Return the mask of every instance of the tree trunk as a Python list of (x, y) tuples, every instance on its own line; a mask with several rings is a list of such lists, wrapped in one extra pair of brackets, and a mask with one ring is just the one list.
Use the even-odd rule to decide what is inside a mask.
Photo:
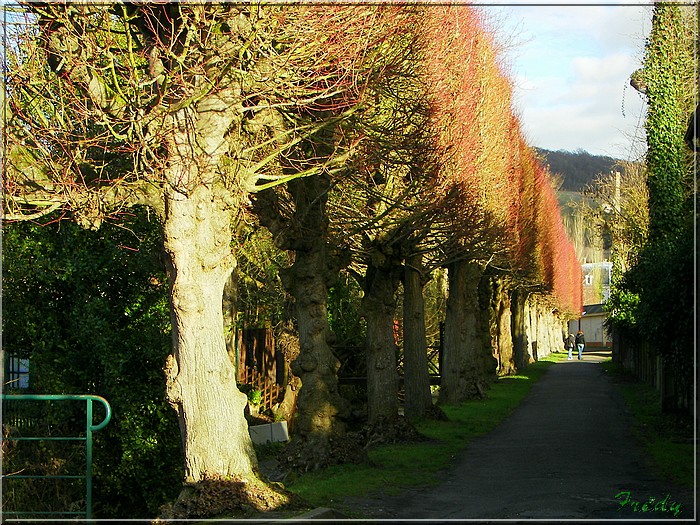
[(404, 391), (405, 395), (404, 414), (409, 419), (421, 419), (432, 405), (428, 367), (424, 306), (422, 278), (422, 255), (416, 255), (406, 259), (404, 283), (404, 303), (403, 307), (404, 321)]
[(308, 438), (312, 434), (318, 435), (315, 441), (327, 440), (329, 436), (345, 434), (345, 425), (342, 419), (347, 417), (348, 405), (339, 395), (337, 374), (340, 364), (329, 346), (330, 331), (327, 312), (328, 288), (337, 276), (338, 270), (329, 256), (326, 204), (330, 180), (325, 174), (293, 181), (288, 185), (295, 202), (295, 219), (300, 227), (296, 230), (297, 238), (294, 242), (297, 246), (295, 262), (284, 278), (285, 285), (294, 298), (299, 332), (300, 354), (293, 364), (293, 373), (301, 378), (302, 385), (299, 397), (296, 430), (300, 435)]
[(222, 312), (223, 290), (232, 270), (234, 258), (231, 252), (232, 224), (236, 195), (219, 183), (219, 161), (228, 150), (229, 142), (223, 139), (233, 122), (240, 117), (240, 94), (235, 85), (209, 93), (197, 102), (167, 116), (165, 142), (168, 153), (168, 162), (164, 172), (166, 180), (164, 195), (164, 245), (169, 279), (173, 337), (173, 352), (166, 361), (166, 398), (177, 411), (182, 435), (185, 482), (197, 482), (210, 477), (232, 476), (242, 479), (254, 479), (257, 462), (244, 413), (248, 398), (237, 389), (235, 368), (227, 352)]
[(349, 404), (339, 395), (337, 374), (340, 364), (329, 346), (330, 331), (327, 312), (328, 288), (338, 274), (337, 264), (329, 256), (326, 207), (327, 193), (330, 183), (328, 176), (319, 175), (290, 181), (288, 188), (294, 202), (294, 212), (290, 218), (282, 214), (279, 201), (273, 193), (257, 196), (255, 207), (261, 221), (275, 235), (278, 247), (295, 252), (295, 261), (289, 269), (280, 272), (284, 286), (294, 299), (299, 339), (299, 356), (292, 362), (291, 371), (302, 381), (298, 393), (293, 438), (286, 452), (290, 465), (302, 469), (313, 469), (338, 462), (338, 456), (333, 449), (336, 438), (345, 434), (345, 420), (349, 414)]
[(365, 295), (363, 299), (363, 306), (366, 323), (368, 419), (370, 425), (380, 424), (386, 421), (395, 421), (398, 417), (398, 379), (396, 354), (397, 350), (394, 334), (395, 296), (398, 285), (398, 268), (378, 268), (369, 264), (365, 280)]
[(199, 185), (186, 194), (173, 189), (167, 191), (164, 231), (164, 242), (171, 292), (173, 343), (173, 353), (166, 361), (167, 399), (177, 411), (183, 439), (185, 482), (197, 482), (209, 477), (234, 476), (245, 479), (253, 479), (256, 460), (244, 414), (247, 397), (237, 389), (235, 369), (227, 353), (223, 324), (222, 305), (223, 289), (232, 267), (231, 240), (231, 215), (221, 195), (205, 185)]
[(537, 350), (538, 360), (549, 354), (548, 345), (548, 340), (547, 336), (549, 323), (546, 317), (546, 308), (541, 299), (538, 303), (536, 312), (537, 322), (537, 337), (538, 345)]
[(511, 307), (512, 319), (512, 334), (514, 347), (513, 349), (515, 365), (517, 369), (522, 370), (528, 365), (529, 359), (527, 348), (528, 344), (527, 337), (527, 315), (526, 308), (528, 293), (522, 289), (513, 290)]
[(481, 328), (478, 290), (483, 270), (478, 264), (462, 261), (458, 261), (449, 265), (448, 270), (449, 293), (447, 303), (442, 373), (439, 398), (441, 403), (454, 404), (470, 398), (481, 397), (489, 381), (487, 368), (484, 363), (491, 359), (485, 353)]
[(275, 333), (275, 346), (278, 359), (277, 365), (278, 377), (278, 384), (285, 385), (285, 390), (283, 398), (279, 405), (274, 411), (275, 418), (287, 420), (290, 434), (294, 435), (294, 416), (296, 412), (297, 401), (301, 386), (301, 380), (291, 372), (291, 364), (299, 355), (299, 340), (298, 331), (290, 314), (291, 308), (284, 307), (284, 320), (281, 328)]
[(526, 294), (523, 300), (523, 308), (522, 312), (523, 320), (523, 328), (524, 354), (525, 366), (526, 366), (534, 362), (531, 336), (532, 332), (531, 303), (532, 294)]
[(464, 340), (465, 315), (467, 298), (466, 274), (466, 265), (461, 260), (448, 266), (448, 295), (446, 303), (446, 314), (444, 326), (443, 354), (441, 364), (441, 381), (439, 395), (439, 402), (444, 403), (458, 403), (462, 396), (461, 392), (467, 389), (462, 382), (461, 373), (462, 366), (466, 361), (466, 346)]
[(540, 331), (539, 324), (539, 303), (537, 294), (531, 294), (528, 299), (528, 315), (529, 319), (528, 328), (528, 334), (531, 362), (536, 362), (539, 358), (539, 335)]
[(509, 291), (503, 279), (499, 278), (492, 279), (494, 307), (493, 311), (495, 315), (494, 323), (496, 330), (496, 336), (495, 347), (498, 357), (498, 368), (497, 372), (499, 376), (515, 374), (516, 370), (514, 359), (513, 339), (511, 329), (512, 324), (511, 309), (511, 300)]
[(296, 418), (294, 423), (297, 452), (296, 465), (315, 468), (332, 462), (330, 440), (345, 433), (344, 419), (348, 416), (348, 405), (339, 394), (337, 374), (340, 364), (328, 344), (329, 332), (327, 310), (326, 260), (324, 247), (320, 246), (315, 250), (297, 250), (295, 264), (286, 273), (284, 280), (295, 300), (299, 336), (300, 354), (292, 364), (292, 372), (301, 379), (301, 388), (298, 393)]

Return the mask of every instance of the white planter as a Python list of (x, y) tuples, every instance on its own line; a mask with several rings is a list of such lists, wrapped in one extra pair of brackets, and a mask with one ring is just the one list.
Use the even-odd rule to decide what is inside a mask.
[(281, 442), (289, 440), (287, 425), (287, 421), (281, 421), (272, 423), (253, 426), (249, 427), (249, 432), (253, 443), (260, 444), (268, 442)]

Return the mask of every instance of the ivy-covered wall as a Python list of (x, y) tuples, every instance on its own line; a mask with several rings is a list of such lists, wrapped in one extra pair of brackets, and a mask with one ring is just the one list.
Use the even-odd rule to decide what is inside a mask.
[(692, 395), (694, 356), (693, 326), (695, 309), (694, 268), (694, 184), (696, 173), (693, 152), (684, 141), (689, 119), (697, 104), (698, 77), (697, 72), (698, 6), (657, 2), (654, 8), (652, 29), (646, 45), (643, 70), (635, 74), (634, 83), (642, 86), (648, 101), (646, 127), (648, 151), (646, 156), (649, 197), (649, 235), (640, 252), (637, 264), (622, 277), (616, 277), (610, 306), (613, 320), (639, 346), (648, 345), (654, 354), (660, 356), (667, 380), (662, 387), (663, 405), (668, 410), (689, 410)]

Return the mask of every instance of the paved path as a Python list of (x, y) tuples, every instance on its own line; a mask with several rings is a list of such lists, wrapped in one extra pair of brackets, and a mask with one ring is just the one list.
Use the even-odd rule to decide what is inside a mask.
[[(552, 365), (514, 413), (489, 434), (473, 441), (455, 461), (455, 467), (446, 473), (445, 480), (440, 486), (428, 489), (409, 489), (398, 497), (349, 501), (356, 511), (377, 519), (428, 519), (432, 521), (470, 519), (576, 519), (606, 520), (629, 519), (693, 519), (695, 511), (694, 491), (678, 489), (656, 478), (647, 471), (642, 452), (630, 433), (629, 418), (619, 391), (598, 363), (608, 356), (601, 354), (584, 354), (584, 361), (573, 360)], [(641, 506), (654, 497), (659, 511), (642, 512)], [(629, 492), (629, 503), (623, 506), (624, 494), (616, 498), (621, 492)], [(681, 503), (680, 515), (674, 516), (675, 503)], [(636, 512), (632, 507), (632, 501), (639, 501)]]

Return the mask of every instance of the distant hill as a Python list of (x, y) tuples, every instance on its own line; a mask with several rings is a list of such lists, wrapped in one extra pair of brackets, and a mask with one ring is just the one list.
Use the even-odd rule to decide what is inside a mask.
[(559, 174), (563, 179), (561, 190), (566, 191), (582, 191), (599, 173), (609, 173), (618, 161), (611, 157), (593, 155), (580, 149), (573, 152), (564, 150), (554, 151), (538, 148), (534, 148), (537, 153), (549, 167), (550, 172), (554, 175)]

